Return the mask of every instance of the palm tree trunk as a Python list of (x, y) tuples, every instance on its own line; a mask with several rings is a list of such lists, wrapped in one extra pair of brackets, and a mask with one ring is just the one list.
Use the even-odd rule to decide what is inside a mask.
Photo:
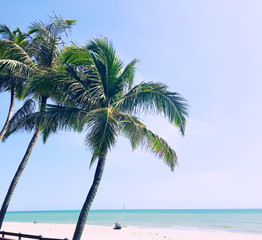
[(11, 119), (14, 108), (15, 102), (15, 89), (13, 88), (11, 88), (11, 94), (10, 105), (8, 115), (5, 123), (0, 133), (0, 143), (8, 127), (10, 120)]
[(21, 175), (26, 165), (30, 155), (37, 140), (41, 131), (40, 127), (39, 129), (38, 127), (32, 138), (30, 142), (26, 152), (19, 166), (11, 183), (6, 196), (2, 205), (2, 207), (0, 213), (0, 229), (1, 229), (4, 218), (9, 204), (13, 193)]
[[(37, 126), (36, 129), (36, 130), (29, 144), (25, 154), (19, 166), (11, 183), (6, 196), (2, 205), (2, 207), (0, 213), (0, 229), (1, 229), (5, 215), (16, 186), (25, 167), (27, 163), (32, 151), (35, 144), (41, 132), (41, 126)], [(47, 99), (47, 97), (46, 96), (42, 96), (40, 111), (44, 111), (46, 107)]]
[(97, 166), (93, 182), (81, 211), (80, 215), (79, 216), (76, 228), (74, 233), (73, 240), (80, 240), (81, 238), (88, 215), (91, 205), (94, 199), (98, 189), (102, 176), (105, 164), (105, 160), (106, 160), (104, 155), (100, 156), (99, 155), (99, 160)]

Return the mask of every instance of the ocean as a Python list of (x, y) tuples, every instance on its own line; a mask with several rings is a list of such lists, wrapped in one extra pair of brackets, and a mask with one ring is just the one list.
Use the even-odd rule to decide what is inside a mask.
[[(87, 224), (94, 225), (114, 225), (115, 222), (121, 222), (122, 226), (144, 227), (153, 228), (162, 228), (186, 230), (217, 231), (226, 231), (242, 233), (251, 233), (262, 234), (262, 209), (231, 209), (179, 210), (162, 210), (91, 210), (88, 219)], [(68, 210), (66, 211), (27, 211), (7, 212), (5, 219), (6, 222), (32, 222), (36, 221), (40, 223), (45, 223), (76, 224), (80, 211)]]

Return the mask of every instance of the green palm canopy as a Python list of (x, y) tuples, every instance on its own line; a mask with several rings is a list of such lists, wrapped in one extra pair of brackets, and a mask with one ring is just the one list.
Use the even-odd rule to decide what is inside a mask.
[(0, 38), (1, 36), (0, 45), (0, 93), (2, 92), (9, 91), (11, 96), (10, 101), (9, 109), (8, 113), (7, 118), (0, 132), (0, 143), (6, 131), (13, 112), (14, 107), (16, 98), (22, 100), (24, 96), (25, 87), (26, 80), (34, 69), (34, 63), (27, 54), (25, 50), (28, 46), (28, 42), (26, 39), (26, 35), (17, 27), (15, 31), (11, 31), (10, 28), (5, 25), (0, 24)]
[(86, 131), (85, 143), (92, 153), (92, 157), (90, 163), (90, 167), (97, 161), (97, 165), (93, 183), (88, 193), (87, 197), (80, 214), (74, 235), (73, 240), (79, 240), (82, 234), (89, 210), (96, 194), (102, 175), (107, 155), (112, 147), (116, 144), (117, 136), (120, 135), (127, 137), (130, 141), (133, 149), (141, 147), (152, 152), (165, 162), (173, 172), (177, 159), (175, 151), (170, 147), (166, 141), (148, 129), (137, 116), (141, 113), (149, 113), (162, 114), (169, 120), (171, 124), (178, 127), (183, 135), (185, 130), (188, 102), (178, 93), (168, 91), (167, 86), (161, 83), (143, 82), (133, 87), (134, 77), (138, 60), (135, 59), (124, 67), (124, 63), (118, 58), (112, 45), (107, 39), (102, 37), (92, 39), (86, 47), (78, 47), (75, 45), (65, 48), (61, 56), (60, 62), (64, 65), (66, 73), (63, 77), (58, 77), (62, 87), (58, 90), (62, 93), (59, 105), (48, 105), (45, 112), (39, 112), (28, 115), (15, 124), (10, 127), (10, 131), (15, 131), (20, 129), (33, 130), (37, 124), (41, 123), (50, 122), (45, 130), (48, 132), (55, 132), (59, 130), (67, 130)]
[[(26, 116), (30, 116), (35, 110), (36, 102), (39, 106), (39, 112), (44, 112), (49, 98), (55, 98), (58, 88), (59, 90), (58, 82), (54, 81), (54, 76), (58, 77), (59, 68), (59, 64), (58, 60), (61, 50), (64, 45), (63, 36), (66, 35), (75, 21), (73, 20), (63, 20), (62, 18), (55, 15), (48, 24), (41, 22), (36, 22), (31, 25), (28, 33), (30, 36), (30, 40), (26, 50), (22, 52), (22, 48), (19, 48), (19, 46), (11, 41), (0, 42), (0, 54), (3, 53), (4, 57), (0, 62), (0, 71), (1, 67), (8, 78), (13, 71), (16, 74), (24, 74), (28, 72), (33, 73), (26, 77), (26, 85), (27, 87), (26, 96), (31, 98), (24, 102), (23, 107), (16, 112), (10, 121), (7, 129), (3, 138), (4, 141), (8, 136), (14, 132), (14, 129), (19, 128), (19, 122)], [(34, 130), (34, 134), (28, 146), (20, 164), (10, 185), (0, 211), (0, 230), (12, 196), (21, 175), (25, 168), (34, 146), (41, 132), (45, 143), (50, 132), (46, 131), (45, 128), (46, 123), (36, 122)], [(6, 51), (7, 42), (10, 46), (10, 51)], [(6, 44), (1, 52), (1, 42)], [(8, 81), (5, 81), (0, 87), (5, 85)]]

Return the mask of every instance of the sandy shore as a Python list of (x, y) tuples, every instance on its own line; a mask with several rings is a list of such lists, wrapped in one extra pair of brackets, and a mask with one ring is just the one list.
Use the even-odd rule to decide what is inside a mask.
[[(223, 232), (208, 232), (194, 231), (178, 230), (162, 229), (144, 228), (124, 227), (120, 230), (113, 230), (111, 226), (101, 226), (87, 225), (82, 236), (83, 240), (132, 240), (178, 240), (262, 240), (262, 234), (246, 234)], [(64, 238), (72, 239), (72, 236), (74, 231), (75, 225), (71, 224), (49, 224), (17, 223), (5, 222), (2, 227), (1, 231), (20, 232), (26, 234), (42, 235), (43, 237)]]

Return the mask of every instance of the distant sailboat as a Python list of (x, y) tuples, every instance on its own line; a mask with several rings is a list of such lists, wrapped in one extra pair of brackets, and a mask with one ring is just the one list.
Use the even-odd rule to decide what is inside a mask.
[(114, 228), (112, 229), (118, 230), (122, 229), (121, 222), (122, 218), (124, 214), (125, 209), (125, 205), (124, 204), (123, 212), (118, 222), (116, 222)]
[(114, 228), (112, 229), (119, 230), (122, 228), (122, 227), (120, 223), (118, 222), (116, 222)]

